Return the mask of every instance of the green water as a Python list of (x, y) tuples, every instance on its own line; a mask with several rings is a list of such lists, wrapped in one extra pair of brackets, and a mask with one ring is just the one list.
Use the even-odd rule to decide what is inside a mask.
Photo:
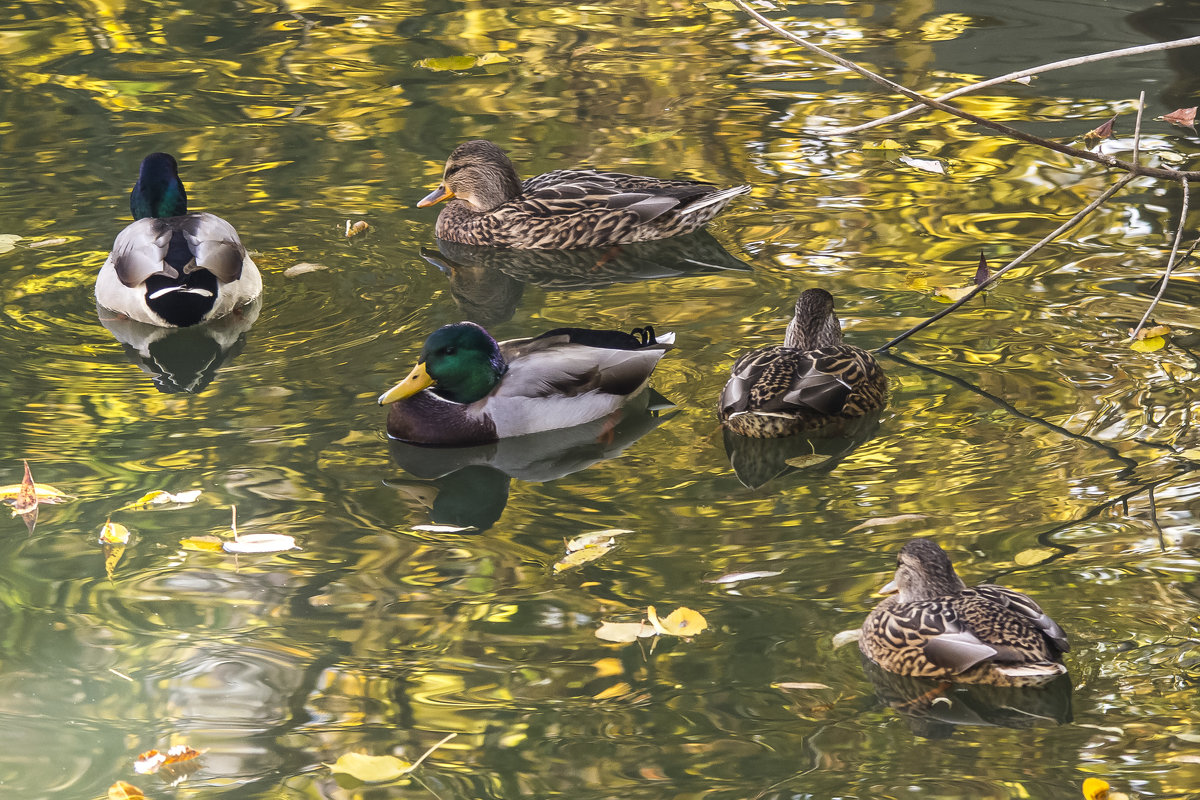
[[(23, 237), (0, 256), (0, 483), (18, 483), (25, 458), (37, 479), (79, 497), (41, 510), (33, 535), (15, 518), (0, 533), (0, 785), (11, 798), (98, 798), (118, 779), (136, 783), (151, 797), (310, 798), (1075, 798), (1089, 774), (1150, 797), (1200, 797), (1199, 478), (1186, 457), (1200, 442), (1191, 418), (1200, 396), (1193, 325), (1200, 289), (1190, 268), (1172, 284), (1156, 317), (1176, 330), (1165, 351), (1135, 354), (1123, 339), (1152, 296), (1182, 201), (1177, 187), (1142, 179), (975, 304), (914, 338), (885, 364), (893, 394), (872, 435), (818, 467), (790, 470), (778, 454), (757, 454), (749, 489), (731, 467), (713, 407), (735, 354), (780, 339), (797, 292), (817, 284), (835, 293), (849, 341), (873, 347), (941, 308), (932, 289), (969, 283), (981, 248), (996, 265), (1030, 245), (1116, 180), (1097, 167), (996, 138), (967, 123), (926, 116), (850, 138), (818, 132), (899, 109), (897, 101), (776, 39), (721, 3), (398, 2), (337, 6), (249, 2), (0, 4), (0, 233)], [(678, 410), (632, 420), (613, 437), (559, 437), (542, 451), (431, 454), (389, 447), (375, 396), (406, 373), (430, 329), (470, 316), (502, 339), (564, 324), (674, 330), (679, 345), (659, 366), (653, 384)], [(711, 226), (723, 269), (653, 271), (614, 277), (569, 264), (440, 262), (431, 236), (437, 209), (416, 209), (456, 143), (484, 136), (506, 147), (524, 176), (574, 164), (755, 186)], [(935, 536), (969, 582), (995, 580), (1033, 594), (1071, 636), (1070, 689), (1005, 714), (985, 695), (973, 720), (935, 719), (868, 680), (853, 646), (833, 649), (834, 634), (860, 625), (904, 540)], [(127, 197), (142, 156), (157, 149), (176, 154), (193, 206), (231, 220), (264, 273), (260, 316), (209, 356), (156, 379), (97, 317), (91, 284), (127, 214)], [(910, 85), (932, 90), (1060, 58), (1196, 32), (1145, 2), (1083, 2), (799, 4), (775, 15), (818, 41)], [(1052, 74), (962, 101), (969, 110), (1067, 140), (1123, 112), (1107, 152), (1129, 154), (1136, 92), (1146, 88), (1149, 118), (1186, 104), (1195, 78), (1186, 54), (1160, 54)], [(637, 621), (648, 606), (701, 610), (712, 628), (692, 640), (618, 645), (594, 637), (600, 621)], [(450, 732), (458, 733), (401, 785), (339, 789), (325, 764), (350, 751), (415, 757)], [(240, 531), (294, 535), (302, 550), (242, 558), (184, 549), (183, 538), (227, 534), (234, 504)], [(564, 539), (602, 528), (631, 529), (603, 561), (556, 575)], [(182, 783), (132, 772), (136, 754), (182, 743), (207, 751)], [(1194, 134), (1147, 121), (1142, 147), (1192, 157)], [(110, 515), (133, 534), (110, 579), (97, 535)], [(118, 511), (148, 491), (204, 490), (189, 507)], [(925, 173), (872, 146), (887, 138), (913, 158), (940, 159), (950, 174)], [(414, 527), (455, 522), (483, 530), (449, 534)], [(725, 584), (711, 579), (744, 571), (781, 573)], [(347, 240), (346, 220), (368, 222), (369, 232)]]

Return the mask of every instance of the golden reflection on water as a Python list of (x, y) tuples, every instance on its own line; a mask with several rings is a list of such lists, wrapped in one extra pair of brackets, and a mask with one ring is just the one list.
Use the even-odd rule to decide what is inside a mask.
[[(1178, 333), (1166, 351), (1136, 355), (1122, 339), (1152, 296), (1181, 200), (1177, 189), (1142, 180), (972, 306), (913, 339), (888, 368), (893, 394), (876, 433), (822, 468), (786, 468), (760, 486), (733, 471), (712, 407), (737, 353), (780, 340), (795, 294), (813, 284), (834, 291), (849, 341), (872, 347), (939, 309), (928, 288), (967, 284), (981, 248), (996, 268), (1105, 189), (1114, 177), (938, 117), (919, 117), (854, 138), (821, 134), (901, 106), (773, 38), (715, 2), (562, 6), (394, 3), (366, 7), (219, 3), (196, 9), (104, 3), (77, 8), (11, 3), (0, 14), (0, 231), (25, 237), (0, 257), (0, 412), (7, 435), (0, 470), (14, 483), (27, 457), (38, 480), (79, 495), (77, 503), (43, 508), (33, 537), (14, 519), (3, 547), (1, 684), (12, 729), (0, 780), (26, 797), (100, 797), (139, 751), (183, 741), (211, 753), (185, 786), (257, 796), (347, 796), (320, 766), (353, 749), (416, 756), (448, 731), (461, 734), (419, 770), (438, 797), (582, 796), (1073, 797), (1089, 773), (1159, 796), (1197, 796), (1195, 527), (1200, 491), (1186, 455), (1195, 453), (1194, 280), (1175, 281), (1157, 315)], [(680, 343), (655, 373), (654, 388), (677, 406), (601, 447), (484, 454), (475, 465), (393, 462), (373, 397), (411, 362), (428, 330), (466, 315), (484, 320), (499, 338), (565, 324), (674, 329)], [(730, 260), (719, 269), (615, 278), (585, 268), (431, 258), (433, 211), (414, 208), (460, 139), (496, 139), (526, 175), (578, 164), (755, 186), (709, 229)], [(1072, 635), (1073, 724), (914, 726), (868, 680), (852, 647), (832, 649), (833, 634), (859, 625), (904, 540), (923, 533), (941, 540), (969, 580), (994, 580), (1032, 593)], [(139, 158), (155, 148), (176, 152), (193, 205), (233, 221), (264, 273), (264, 307), (199, 391), (164, 394), (96, 315), (91, 282), (120, 226)], [(787, 9), (778, 18), (913, 85), (942, 87), (1060, 56), (1035, 47), (1022, 5), (992, 8), (993, 19), (905, 2)], [(1130, 103), (1049, 80), (961, 99), (968, 110), (1069, 139)], [(592, 635), (601, 620), (636, 621), (649, 604), (702, 610), (714, 628), (691, 641), (610, 646)], [(228, 535), (231, 504), (244, 531), (293, 534), (303, 551), (239, 559), (182, 549), (184, 536)], [(550, 571), (566, 537), (608, 527), (634, 529), (606, 559), (557, 577)], [(110, 514), (135, 536), (109, 581), (95, 536)], [(114, 512), (151, 489), (205, 491), (189, 509)], [(1002, 35), (1014, 37), (1004, 65), (966, 60), (949, 47)], [(1109, 84), (1162, 81), (1161, 61), (1112, 68)], [(413, 529), (470, 513), (483, 531), (453, 534)], [(1124, 27), (1116, 9), (1095, 8), (1095, 42)], [(1170, 130), (1151, 129), (1146, 148), (1187, 150)], [(750, 569), (783, 573), (729, 585), (704, 580)], [(945, 177), (899, 163), (898, 154), (944, 162)], [(776, 688), (788, 680), (828, 685), (807, 695)], [(370, 233), (346, 240), (345, 220), (367, 220)], [(1128, 155), (1128, 133), (1105, 150)]]

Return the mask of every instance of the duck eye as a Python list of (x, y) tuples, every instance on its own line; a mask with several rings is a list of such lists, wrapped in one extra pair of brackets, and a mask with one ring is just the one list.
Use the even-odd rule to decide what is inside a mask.
[(447, 355), (452, 355), (456, 353), (457, 349), (455, 346), (448, 346), (442, 351)]

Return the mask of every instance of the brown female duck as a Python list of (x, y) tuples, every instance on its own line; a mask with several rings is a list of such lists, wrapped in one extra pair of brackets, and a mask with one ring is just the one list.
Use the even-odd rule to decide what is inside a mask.
[(732, 373), (720, 396), (718, 416), (724, 426), (735, 433), (756, 438), (782, 437), (825, 426), (836, 421), (862, 416), (882, 408), (886, 400), (887, 384), (885, 375), (874, 357), (863, 349), (843, 343), (840, 323), (834, 311), (834, 299), (826, 290), (815, 288), (802, 293), (796, 303), (794, 316), (787, 327), (783, 345), (762, 348), (743, 355), (733, 364)]
[(458, 146), (447, 159), (441, 185), (416, 205), (426, 207), (448, 198), (451, 202), (440, 212), (434, 231), (438, 239), (472, 245), (532, 249), (564, 249), (608, 246), (666, 238), (695, 231), (715, 217), (733, 197), (749, 192), (750, 186), (724, 188), (700, 182), (671, 180), (586, 169), (556, 170), (522, 182), (504, 151), (490, 141), (473, 139)]
[(864, 620), (858, 645), (865, 656), (884, 670), (902, 675), (1008, 686), (1031, 686), (1043, 684), (1066, 672), (1061, 655), (1070, 649), (1066, 634), (1032, 599), (1014, 590), (988, 583), (968, 588), (956, 573), (946, 553), (931, 539), (915, 538), (900, 548), (895, 579), (879, 591), (896, 595), (884, 599)]

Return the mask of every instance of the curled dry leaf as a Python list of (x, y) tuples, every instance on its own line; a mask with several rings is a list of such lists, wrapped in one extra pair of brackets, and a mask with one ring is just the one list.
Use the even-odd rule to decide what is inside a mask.
[(136, 758), (134, 765), (135, 772), (142, 774), (152, 774), (164, 767), (169, 767), (193, 761), (204, 753), (186, 745), (174, 745), (164, 752), (156, 750), (145, 751)]
[(600, 558), (612, 549), (613, 544), (599, 544), (568, 552), (553, 565), (553, 573), (558, 573), (577, 568)]
[(1114, 124), (1119, 115), (1115, 115), (1101, 125), (1094, 129), (1089, 131), (1082, 137), (1084, 145), (1089, 148), (1094, 147), (1102, 141), (1113, 137), (1113, 130)]
[(129, 529), (118, 523), (113, 523), (109, 519), (102, 527), (99, 538), (100, 543), (105, 544), (118, 544), (122, 545), (127, 544), (130, 536)]
[(38, 499), (35, 485), (31, 475), (31, 471), (27, 461), (23, 461), (24, 469), (24, 479), (19, 488), (13, 504), (13, 513), (24, 515), (37, 511)]
[(589, 547), (606, 545), (612, 547), (615, 543), (615, 537), (627, 534), (634, 533), (629, 529), (605, 529), (581, 534), (567, 541), (566, 546), (567, 552), (572, 552)]
[(264, 534), (242, 534), (232, 541), (223, 541), (222, 548), (226, 553), (247, 554), (271, 553), (302, 549), (296, 545), (294, 537), (282, 534), (262, 533)]
[(664, 618), (660, 618), (657, 614), (654, 606), (648, 606), (647, 615), (650, 623), (658, 634), (686, 637), (695, 635), (707, 629), (708, 625), (706, 620), (700, 613), (685, 607), (680, 607)]
[(1129, 335), (1136, 340), (1142, 340), (1155, 337), (1162, 337), (1168, 335), (1171, 331), (1168, 325), (1156, 324), (1154, 325), (1148, 325), (1137, 331), (1130, 329)]
[(359, 235), (368, 231), (370, 227), (368, 223), (362, 220), (353, 223), (349, 220), (346, 221), (345, 237), (350, 238)]
[(286, 277), (296, 277), (303, 274), (328, 269), (325, 265), (316, 263), (302, 262), (286, 269), (282, 274)]
[(1195, 131), (1195, 122), (1197, 111), (1199, 107), (1191, 107), (1178, 109), (1156, 119), (1158, 119), (1183, 128), (1189, 128)]
[(627, 643), (635, 641), (639, 638), (654, 636), (656, 632), (653, 626), (642, 622), (603, 622), (595, 632), (596, 637), (605, 641), (620, 643)]
[(141, 800), (146, 797), (143, 792), (137, 787), (124, 781), (118, 781), (110, 786), (107, 793), (108, 800)]
[(978, 286), (986, 283), (990, 276), (990, 271), (983, 252), (981, 251), (974, 279), (974, 285)]
[(1122, 792), (1113, 791), (1108, 783), (1102, 779), (1092, 777), (1085, 780), (1082, 787), (1083, 796), (1088, 800), (1129, 800), (1129, 796)]
[(160, 490), (155, 490), (147, 493), (132, 503), (117, 510), (139, 510), (154, 506), (162, 506), (173, 505), (178, 506), (192, 504), (201, 496), (203, 490), (192, 490), (176, 493), (172, 493)]

